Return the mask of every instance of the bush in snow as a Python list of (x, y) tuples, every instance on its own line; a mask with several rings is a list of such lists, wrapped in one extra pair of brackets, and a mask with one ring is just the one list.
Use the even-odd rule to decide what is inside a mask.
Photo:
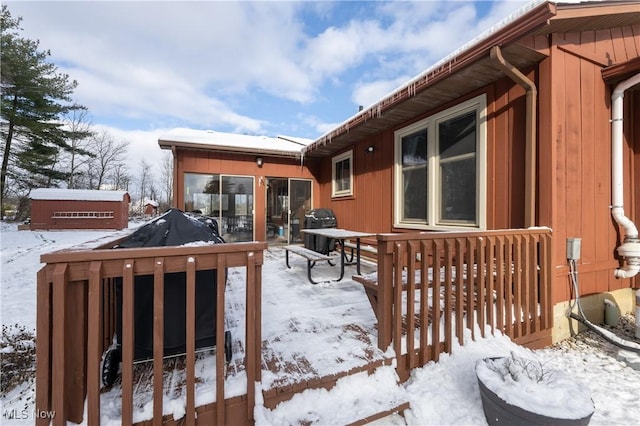
[(0, 340), (0, 369), (2, 372), (2, 378), (0, 381), (0, 396), (4, 396), (20, 384), (34, 379), (35, 375), (35, 336), (33, 331), (27, 330), (25, 326), (20, 326), (17, 324), (12, 326), (3, 325)]

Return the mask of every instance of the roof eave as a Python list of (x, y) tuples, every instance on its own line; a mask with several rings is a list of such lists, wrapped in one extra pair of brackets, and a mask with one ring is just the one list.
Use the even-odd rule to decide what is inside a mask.
[(230, 146), (226, 145), (215, 145), (200, 143), (176, 141), (163, 139), (159, 139), (158, 142), (161, 149), (170, 149), (179, 148), (189, 150), (201, 150), (209, 152), (237, 153), (251, 155), (261, 155), (273, 157), (290, 158), (300, 158), (302, 154), (300, 151), (290, 151), (274, 150), (262, 148)]
[(447, 64), (443, 64), (437, 68), (428, 70), (379, 102), (358, 113), (333, 130), (327, 133), (302, 150), (303, 155), (307, 155), (317, 149), (331, 143), (332, 139), (349, 132), (349, 130), (361, 125), (370, 119), (379, 116), (396, 105), (403, 102), (480, 59), (484, 56), (488, 56), (491, 48), (496, 45), (506, 45), (543, 26), (557, 13), (557, 7), (554, 3), (545, 2), (511, 22), (500, 30), (479, 41), (450, 59)]

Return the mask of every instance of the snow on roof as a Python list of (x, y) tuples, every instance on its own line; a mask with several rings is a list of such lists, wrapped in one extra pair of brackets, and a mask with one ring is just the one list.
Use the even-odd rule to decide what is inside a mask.
[(92, 190), (67, 189), (49, 188), (39, 188), (31, 191), (30, 196), (31, 200), (62, 200), (85, 201), (122, 201), (127, 191), (114, 191)]
[(247, 135), (219, 132), (211, 130), (197, 130), (182, 128), (177, 128), (159, 137), (159, 142), (170, 142), (198, 144), (243, 151), (250, 150), (258, 152), (263, 151), (272, 151), (286, 153), (300, 153), (301, 149), (310, 144), (314, 140), (302, 138), (286, 136), (279, 136), (275, 137), (263, 136)]

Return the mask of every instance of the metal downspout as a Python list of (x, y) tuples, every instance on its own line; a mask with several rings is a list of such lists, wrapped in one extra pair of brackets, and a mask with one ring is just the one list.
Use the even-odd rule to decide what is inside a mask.
[(612, 215), (618, 225), (625, 232), (623, 243), (617, 249), (617, 253), (625, 259), (626, 263), (623, 267), (616, 269), (614, 273), (616, 278), (630, 278), (638, 274), (640, 270), (640, 241), (637, 227), (624, 213), (624, 196), (623, 183), (624, 179), (623, 154), (623, 108), (624, 92), (634, 86), (640, 83), (640, 73), (636, 75), (618, 84), (612, 93), (611, 97), (612, 159)]
[(530, 80), (514, 66), (506, 61), (502, 55), (501, 50), (499, 46), (493, 46), (490, 53), (492, 59), (497, 63), (507, 76), (526, 90), (526, 123), (525, 150), (526, 154), (525, 163), (525, 227), (531, 227), (535, 226), (536, 213), (536, 115), (537, 89), (534, 83)]

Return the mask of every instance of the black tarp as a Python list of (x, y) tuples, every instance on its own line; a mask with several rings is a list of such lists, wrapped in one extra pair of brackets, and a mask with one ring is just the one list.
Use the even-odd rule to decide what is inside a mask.
[[(184, 213), (177, 209), (171, 209), (166, 213), (141, 227), (114, 248), (128, 248), (176, 246), (197, 242), (224, 243), (223, 239), (218, 235), (216, 220), (199, 214)], [(186, 352), (186, 272), (164, 274), (164, 351), (165, 357)], [(153, 357), (153, 275), (135, 276), (134, 289), (134, 338), (135, 342), (134, 359), (139, 361)], [(196, 349), (215, 346), (216, 334), (217, 277), (216, 270), (198, 270), (196, 274)], [(116, 329), (118, 347), (121, 345), (122, 329), (122, 279), (116, 279), (116, 302), (118, 310)]]

